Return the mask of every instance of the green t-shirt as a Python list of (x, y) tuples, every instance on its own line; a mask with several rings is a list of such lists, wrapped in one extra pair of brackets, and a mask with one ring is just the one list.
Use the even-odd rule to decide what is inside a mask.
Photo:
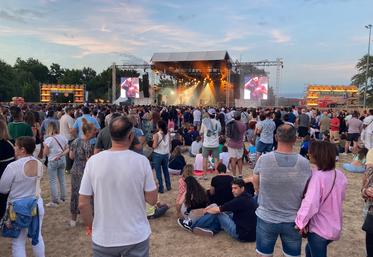
[(13, 140), (17, 139), (18, 137), (25, 136), (33, 136), (33, 132), (32, 131), (31, 126), (24, 122), (12, 122), (8, 124), (8, 130), (10, 135), (10, 139)]

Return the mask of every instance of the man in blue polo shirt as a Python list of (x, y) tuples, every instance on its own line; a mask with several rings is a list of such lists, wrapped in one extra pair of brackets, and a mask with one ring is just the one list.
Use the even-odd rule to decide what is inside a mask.
[[(88, 107), (84, 106), (82, 109), (83, 114), (81, 117), (77, 118), (73, 126), (73, 128), (75, 132), (78, 136), (80, 139), (83, 135), (82, 128), (82, 118), (84, 118), (86, 119), (88, 123), (92, 123), (96, 127), (97, 133), (100, 129), (100, 126), (96, 119), (91, 116), (90, 114), (90, 110)], [(91, 139), (90, 142), (91, 145), (95, 145), (96, 143), (96, 137), (95, 137)]]

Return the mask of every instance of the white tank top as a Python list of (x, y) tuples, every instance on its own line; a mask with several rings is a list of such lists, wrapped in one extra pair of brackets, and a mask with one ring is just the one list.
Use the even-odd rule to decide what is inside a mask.
[(154, 152), (160, 154), (169, 154), (170, 152), (170, 134), (168, 133), (164, 136), (165, 135), (161, 132), (157, 132), (158, 138), (158, 144), (157, 148), (154, 149)]

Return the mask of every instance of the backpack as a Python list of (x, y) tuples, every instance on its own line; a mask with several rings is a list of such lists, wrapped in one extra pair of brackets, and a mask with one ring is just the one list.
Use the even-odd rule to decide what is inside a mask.
[(232, 120), (228, 122), (226, 126), (226, 137), (227, 137), (234, 140), (239, 140), (239, 136), (237, 124), (235, 121), (236, 120)]

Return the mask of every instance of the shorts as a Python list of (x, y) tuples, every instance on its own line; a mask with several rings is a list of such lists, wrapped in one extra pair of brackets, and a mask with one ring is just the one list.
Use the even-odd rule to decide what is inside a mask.
[(205, 158), (207, 158), (211, 152), (212, 157), (217, 158), (218, 160), (219, 156), (219, 147), (204, 147), (203, 145), (202, 150), (202, 156)]
[(300, 137), (304, 137), (308, 135), (309, 134), (308, 129), (308, 127), (298, 127), (298, 136)]
[(359, 140), (360, 134), (361, 133), (348, 133), (347, 136), (347, 141), (352, 142), (357, 142)]
[[(340, 137), (339, 132), (340, 131), (330, 131), (331, 138), (335, 139), (334, 140), (334, 141), (339, 140)], [(334, 143), (333, 141), (332, 143)]]
[(228, 147), (228, 149), (229, 157), (232, 158), (241, 159), (243, 157), (244, 149), (242, 148), (236, 149), (238, 148), (232, 148)]
[(285, 256), (290, 257), (301, 256), (301, 250), (302, 238), (298, 231), (294, 228), (295, 224), (294, 222), (286, 223), (273, 223), (267, 222), (257, 217), (256, 238), (256, 249), (257, 253), (266, 256), (273, 256), (274, 248), (279, 235), (282, 243), (283, 252)]
[(266, 144), (260, 141), (258, 141), (256, 147), (256, 152), (263, 153), (271, 152), (273, 147), (273, 144)]
[(193, 121), (193, 126), (197, 126), (197, 127), (201, 125), (201, 121)]

